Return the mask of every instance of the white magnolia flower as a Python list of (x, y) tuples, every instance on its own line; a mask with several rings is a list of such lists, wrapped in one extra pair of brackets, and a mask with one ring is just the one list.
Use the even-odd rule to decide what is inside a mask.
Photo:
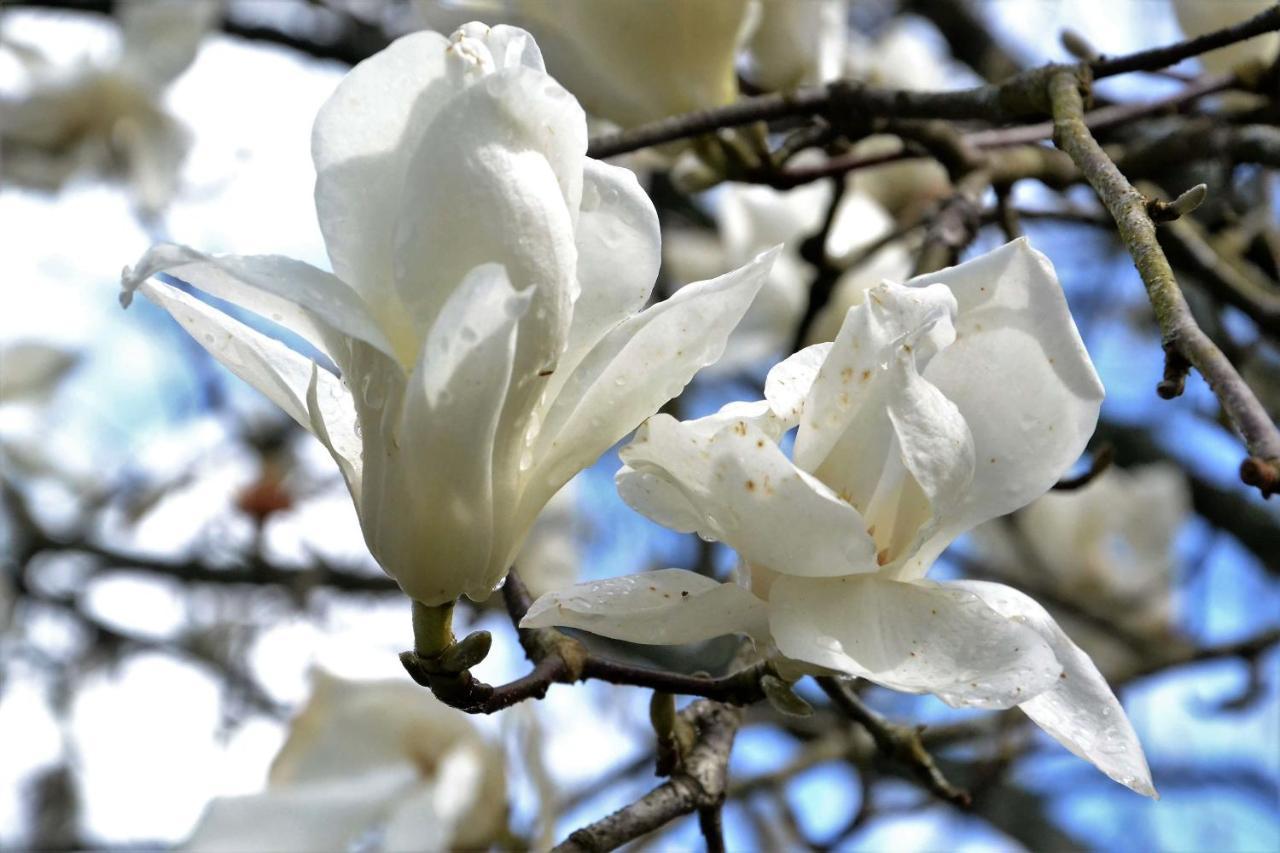
[[(1008, 519), (992, 521), (975, 531), (975, 542), (988, 567), (1012, 580), (1020, 580), (1049, 589), (1061, 599), (1116, 616), (1125, 628), (1153, 642), (1166, 642), (1172, 637), (1173, 595), (1173, 540), (1190, 513), (1190, 494), (1184, 475), (1173, 465), (1159, 464), (1128, 470), (1112, 468), (1079, 490), (1050, 492)], [(1055, 614), (1106, 673), (1115, 673), (1134, 662), (1132, 652), (1067, 612)]]
[[(1172, 0), (1179, 25), (1186, 37), (1194, 37), (1233, 25), (1262, 12), (1274, 5), (1273, 0)], [(1209, 73), (1225, 74), (1253, 61), (1265, 65), (1275, 61), (1280, 53), (1280, 33), (1271, 32), (1200, 55), (1198, 59)]]
[[(936, 558), (955, 537), (1044, 493), (1076, 459), (1095, 426), (1103, 394), (1049, 261), (1020, 239), (976, 260), (901, 285), (881, 284), (849, 314), (835, 342), (808, 347), (775, 367), (768, 377), (765, 402), (731, 404), (712, 416), (684, 423), (656, 415), (625, 449), (617, 487), (628, 504), (667, 527), (724, 542), (739, 551), (746, 585), (722, 584), (690, 572), (667, 570), (587, 584), (539, 599), (521, 624), (528, 626), (566, 625), (633, 642), (682, 644), (728, 633), (748, 633), (794, 662), (868, 679), (900, 691), (933, 693), (952, 705), (1001, 708), (1017, 705), (1068, 748), (1138, 792), (1154, 794), (1142, 749), (1120, 706), (1096, 668), (1036, 602), (1008, 586), (978, 582), (931, 583), (922, 579)], [(778, 446), (784, 432), (798, 424), (792, 461)]]
[(59, 383), (79, 362), (79, 355), (58, 346), (32, 341), (0, 344), (0, 404), (16, 402), (41, 402), (53, 392)]
[(102, 66), (83, 64), (67, 72), (48, 69), (37, 61), (29, 61), (30, 91), (16, 100), (0, 102), (0, 142), (4, 146), (3, 173), (7, 181), (54, 190), (78, 171), (123, 176), (130, 185), (140, 209), (150, 214), (162, 209), (172, 195), (189, 143), (189, 133), (165, 110), (161, 102), (164, 91), (191, 63), (220, 8), (220, 0), (132, 0), (120, 4), (121, 49), (113, 62)]
[[(257, 794), (214, 799), (207, 807), (185, 849), (229, 853), (270, 850), (286, 853), (351, 849), (353, 845), (384, 851), (425, 851), (486, 848), (505, 831), (507, 795), (502, 747), (483, 738), (465, 714), (444, 706), (425, 691), (403, 682), (355, 682), (319, 672), (315, 674), (311, 699), (291, 724), (288, 738), (273, 763), (265, 791)], [(377, 847), (363, 846), (376, 837)]]
[[(313, 131), (317, 212), (335, 274), (280, 256), (211, 258), (178, 246), (156, 246), (126, 278), (125, 300), (136, 287), (169, 312), (223, 364), (264, 393), (329, 447), (350, 488), (371, 553), (412, 598), (429, 606), (452, 602), (460, 593), (482, 600), (499, 584), (539, 511), (561, 486), (683, 388), (698, 369), (716, 359), (768, 272), (772, 254), (644, 310), (660, 263), (660, 237), (655, 209), (630, 172), (586, 158), (586, 120), (577, 102), (544, 71), (538, 47), (522, 29), (469, 24), (449, 38), (429, 31), (406, 36), (353, 69), (321, 111)], [(178, 289), (148, 278), (162, 271), (258, 314), (304, 338), (336, 365), (339, 376)]]
[[(666, 241), (663, 254), (668, 270), (677, 281), (722, 273), (739, 265), (775, 245), (784, 245), (765, 284), (731, 338), (723, 356), (709, 371), (726, 375), (754, 367), (789, 350), (798, 324), (806, 308), (815, 270), (800, 254), (801, 244), (820, 230), (833, 192), (828, 182), (815, 182), (784, 192), (761, 186), (726, 182), (716, 193), (714, 214), (718, 233), (717, 237), (690, 230), (674, 231)], [(825, 248), (833, 262), (840, 263), (893, 229), (892, 220), (872, 198), (856, 192), (846, 192), (837, 210)]]
[(760, 0), (758, 21), (746, 46), (746, 76), (754, 84), (765, 90), (787, 90), (800, 86), (826, 83), (842, 75), (849, 35), (848, 18), (849, 0)]

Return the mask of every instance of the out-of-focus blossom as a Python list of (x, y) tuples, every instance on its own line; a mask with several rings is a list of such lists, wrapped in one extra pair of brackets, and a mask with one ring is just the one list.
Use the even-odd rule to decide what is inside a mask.
[[(1233, 25), (1260, 13), (1274, 5), (1273, 0), (1172, 0), (1179, 25), (1186, 37), (1194, 37)], [(1207, 71), (1216, 74), (1227, 74), (1248, 63), (1267, 65), (1275, 61), (1280, 53), (1280, 33), (1270, 32), (1259, 36), (1200, 55), (1198, 59)]]
[(582, 519), (577, 509), (578, 491), (574, 481), (569, 482), (547, 504), (532, 527), (515, 562), (521, 577), (533, 597), (572, 585), (578, 579), (581, 559), (580, 542)]
[[(538, 46), (523, 29), (474, 23), (447, 37), (430, 31), (407, 36), (354, 68), (321, 110), (313, 132), (317, 212), (335, 274), (278, 256), (209, 258), (182, 246), (156, 246), (125, 279), (125, 300), (136, 287), (169, 312), (213, 355), (316, 435), (332, 453), (348, 484), (372, 555), (412, 598), (428, 606), (451, 602), (462, 594), (481, 601), (499, 584), (541, 508), (565, 483), (684, 387), (700, 368), (715, 361), (768, 273), (775, 252), (711, 281), (685, 287), (670, 299), (644, 310), (657, 273), (661, 245), (656, 212), (631, 172), (586, 158), (586, 122), (578, 102), (545, 72)], [(261, 315), (307, 340), (338, 368), (339, 376), (154, 276), (162, 271)]]
[(76, 173), (89, 172), (96, 176), (121, 177), (129, 184), (139, 209), (150, 215), (160, 211), (172, 196), (189, 143), (189, 134), (164, 108), (161, 101), (165, 89), (189, 66), (221, 7), (221, 0), (129, 0), (120, 4), (121, 45), (116, 59), (103, 65), (82, 64), (70, 69), (54, 69), (28, 57), (26, 62), (30, 84), (24, 95), (0, 103), (0, 140), (5, 152), (0, 167), (6, 180), (43, 189), (56, 189)]
[[(975, 542), (988, 568), (1012, 580), (1048, 590), (1058, 599), (1078, 603), (1092, 611), (1114, 615), (1123, 628), (1155, 644), (1172, 638), (1173, 596), (1173, 541), (1190, 512), (1190, 495), (1184, 475), (1173, 465), (1161, 464), (1131, 470), (1111, 469), (1080, 490), (1051, 492), (1009, 518), (992, 521), (974, 532)], [(1113, 635), (1104, 635), (1067, 611), (1055, 614), (1106, 673), (1116, 673), (1133, 660), (1133, 652), (1121, 646)]]
[(38, 403), (48, 399), (59, 383), (78, 363), (79, 355), (61, 347), (39, 342), (0, 343), (0, 404), (19, 402)]
[[(808, 302), (810, 286), (815, 274), (813, 266), (801, 257), (801, 244), (820, 230), (833, 192), (825, 180), (784, 192), (761, 186), (727, 183), (718, 192), (714, 214), (718, 236), (691, 230), (679, 230), (668, 236), (664, 256), (668, 271), (678, 280), (726, 272), (776, 244), (784, 246), (773, 267), (767, 281), (729, 341), (723, 358), (708, 370), (725, 375), (758, 366), (787, 352)], [(826, 253), (836, 263), (842, 262), (889, 231), (893, 223), (874, 200), (854, 192), (846, 192), (838, 206), (826, 244)]]
[(480, 734), (466, 715), (437, 702), (429, 693), (404, 682), (357, 682), (316, 672), (311, 699), (291, 724), (288, 737), (273, 763), (265, 791), (251, 795), (219, 798), (210, 803), (185, 848), (194, 851), (274, 851), (282, 853), (352, 849), (353, 845), (385, 851), (425, 851), (486, 848), (502, 836), (506, 826), (507, 796), (503, 749)]
[[(1008, 586), (978, 582), (931, 583), (922, 579), (936, 558), (959, 534), (1040, 497), (1078, 457), (1095, 426), (1103, 394), (1049, 261), (1020, 239), (983, 257), (902, 285), (880, 284), (849, 314), (835, 342), (806, 348), (772, 369), (762, 402), (730, 404), (716, 414), (686, 423), (655, 415), (623, 451), (618, 491), (632, 507), (665, 526), (728, 544), (739, 552), (746, 587), (672, 569), (580, 585), (539, 599), (522, 622), (526, 626), (566, 625), (633, 642), (682, 644), (732, 632), (751, 635), (794, 662), (868, 679), (907, 692), (935, 694), (951, 705), (1002, 708), (1017, 705), (1072, 751), (1135, 791), (1155, 795), (1143, 752), (1124, 712), (1095, 666), (1035, 601)], [(778, 446), (785, 432), (798, 425), (792, 462)]]
[(736, 52), (751, 23), (749, 0), (454, 0), (419, 0), (420, 17), (433, 29), (448, 21), (451, 26), (459, 16), (477, 16), (523, 27), (534, 35), (545, 59), (548, 71), (579, 100), (588, 112), (624, 128), (683, 112), (728, 104), (737, 97)]
[(766, 90), (788, 90), (799, 86), (826, 83), (841, 76), (845, 62), (849, 33), (848, 18), (848, 0), (759, 0), (759, 19), (746, 46), (746, 77), (755, 85)]

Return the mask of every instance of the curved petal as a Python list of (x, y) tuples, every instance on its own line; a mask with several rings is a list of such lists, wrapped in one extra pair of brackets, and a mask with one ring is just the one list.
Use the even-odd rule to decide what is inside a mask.
[(365, 477), (361, 514), (366, 540), (379, 562), (412, 598), (430, 606), (445, 603), (464, 593), (475, 599), (486, 597), (501, 580), (506, 565), (494, 562), (495, 541), (503, 538), (494, 515), (496, 435), (510, 387), (518, 323), (530, 305), (529, 292), (515, 293), (502, 267), (488, 264), (475, 269), (446, 305), (431, 330), (407, 387), (400, 421), (370, 444), (366, 434)]
[[(356, 404), (350, 394), (338, 383), (322, 382), (319, 365), (313, 364), (311, 381), (308, 388), (306, 400), (310, 420), (309, 429), (328, 450), (337, 465), (352, 497), (354, 504), (359, 511), (363, 486), (363, 445)], [(322, 398), (321, 387), (325, 389)]]
[(520, 623), (521, 628), (552, 627), (570, 627), (629, 642), (657, 645), (691, 643), (733, 633), (767, 637), (766, 604), (746, 590), (733, 584), (721, 583), (695, 573), (678, 569), (664, 569), (645, 573), (580, 584), (561, 591), (549, 593), (536, 600)]
[(715, 361), (721, 354), (727, 338), (759, 290), (777, 250), (759, 255), (753, 262), (713, 280), (683, 287), (674, 296), (637, 314), (612, 330), (584, 357), (546, 413), (533, 454), (540, 464), (529, 480), (530, 500), (539, 507), (572, 475), (588, 465), (671, 398), (678, 395), (699, 369)]
[(877, 544), (877, 563), (887, 566), (913, 553), (916, 542), (960, 500), (974, 469), (973, 444), (963, 417), (939, 390), (920, 376), (919, 369), (951, 342), (955, 301), (945, 286), (914, 288), (884, 283), (869, 291), (867, 301), (851, 311), (814, 380), (802, 413), (795, 453), (798, 466), (812, 472), (862, 513)]
[(1064, 671), (1052, 688), (1021, 704), (1022, 709), (1042, 728), (1074, 754), (1092, 763), (1110, 778), (1143, 795), (1157, 797), (1142, 747), (1121, 705), (1092, 661), (1062, 630), (1041, 605), (1017, 590), (1000, 584), (980, 581), (958, 581), (945, 586), (973, 592), (990, 608), (1008, 618), (1018, 620), (1037, 632), (1050, 646)]
[[(521, 348), (537, 347), (526, 355), (533, 372), (553, 365), (564, 348), (576, 286), (577, 257), (574, 227), (580, 204), (586, 139), (586, 119), (574, 99), (548, 76), (524, 66), (486, 75), (445, 103), (417, 140), (404, 181), (414, 192), (405, 194), (394, 218), (394, 277), (397, 294), (421, 331), (429, 326), (460, 281), (475, 266), (484, 263), (503, 263), (516, 289), (534, 288), (535, 314), (545, 315), (543, 334), (522, 336)], [(452, 51), (447, 58), (448, 67), (481, 61), (468, 52), (459, 57)]]
[(580, 293), (574, 306), (566, 351), (557, 372), (548, 385), (548, 397), (554, 397), (579, 361), (610, 331), (643, 308), (653, 288), (661, 260), (661, 236), (656, 210), (631, 170), (588, 159), (584, 161), (582, 198), (576, 227), (577, 271)]
[(995, 708), (1011, 707), (1056, 686), (1062, 670), (1050, 646), (1033, 628), (998, 613), (973, 592), (925, 582), (903, 583), (869, 575), (822, 579), (777, 576), (770, 587), (770, 628), (778, 649), (788, 657), (848, 673), (906, 693), (933, 693), (950, 705)]
[(313, 127), (311, 145), (317, 175), (315, 198), (319, 223), (334, 272), (361, 293), (396, 344), (401, 363), (411, 364), (416, 351), (410, 323), (399, 308), (392, 277), (392, 242), (399, 211), (395, 203), (402, 191), (413, 139), (455, 91), (445, 78), (445, 54), (450, 41), (436, 32), (419, 32), (404, 37), (353, 67), (319, 111)]
[(346, 338), (362, 341), (394, 358), (390, 342), (360, 296), (335, 276), (303, 262), (280, 256), (208, 256), (188, 247), (174, 244), (159, 244), (148, 250), (135, 266), (124, 271), (121, 301), (127, 306), (135, 290), (146, 280), (163, 272), (198, 289), (257, 314), (302, 337), (341, 366), (345, 366)]
[(724, 417), (724, 411), (715, 419), (680, 423), (663, 416), (653, 418), (621, 454), (632, 473), (619, 475), (619, 493), (632, 507), (661, 523), (675, 522), (677, 529), (696, 529), (703, 537), (722, 541), (734, 548), (748, 563), (788, 574), (825, 577), (877, 569), (875, 545), (859, 513), (817, 480), (788, 461), (772, 437), (749, 418)]
[[(308, 390), (312, 383), (315, 364), (283, 344), (260, 333), (174, 287), (157, 281), (145, 281), (137, 287), (149, 299), (167, 312), (222, 365), (265, 395), (304, 428), (312, 430), (312, 417), (307, 405)], [(347, 394), (340, 381), (329, 372), (321, 370), (314, 374), (323, 396), (329, 398)]]
[(919, 577), (954, 538), (985, 520), (1011, 512), (1046, 492), (1079, 457), (1095, 427), (1104, 391), (1077, 331), (1050, 261), (1021, 239), (964, 264), (913, 280), (914, 285), (941, 281), (951, 289), (957, 299), (956, 340), (929, 362), (922, 375), (958, 407), (973, 436), (976, 460), (974, 479), (957, 506), (902, 572), (904, 578)]
[(799, 424), (806, 399), (821, 368), (831, 351), (833, 343), (822, 343), (809, 346), (796, 352), (769, 370), (765, 384), (764, 393), (775, 414), (791, 427)]

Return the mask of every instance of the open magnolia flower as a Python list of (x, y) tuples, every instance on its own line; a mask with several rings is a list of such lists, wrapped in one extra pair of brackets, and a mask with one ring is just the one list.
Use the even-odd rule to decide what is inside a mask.
[[(312, 697), (290, 726), (288, 737), (272, 765), (266, 790), (258, 794), (219, 798), (210, 803), (185, 847), (192, 851), (274, 851), (296, 853), (360, 848), (390, 851), (482, 849), (504, 836), (507, 796), (503, 750), (499, 744), (484, 739), (465, 714), (447, 707), (422, 690), (401, 682), (354, 682), (320, 672), (315, 673)], [(381, 840), (374, 846), (366, 846), (373, 837)]]
[(29, 63), (31, 85), (23, 97), (0, 103), (0, 140), (4, 145), (3, 174), (6, 179), (43, 189), (55, 189), (79, 170), (87, 170), (102, 175), (121, 175), (129, 182), (139, 207), (148, 214), (159, 211), (172, 195), (189, 142), (187, 131), (162, 108), (162, 93), (194, 60), (200, 43), (221, 8), (220, 0), (132, 0), (120, 4), (121, 50), (114, 62), (101, 66), (80, 66), (68, 72), (51, 71), (34, 60)]
[[(1059, 599), (1079, 604), (1089, 610), (1115, 614), (1124, 628), (1151, 643), (1168, 643), (1174, 636), (1171, 621), (1173, 614), (1172, 542), (1190, 513), (1190, 496), (1185, 477), (1174, 465), (1157, 464), (1130, 470), (1112, 468), (1079, 490), (1050, 492), (1014, 515), (985, 524), (976, 531), (974, 541), (986, 567), (1014, 581), (1020, 580), (1050, 591)], [(1070, 612), (1055, 613), (1105, 673), (1119, 673), (1136, 662), (1134, 651)]]
[[(983, 521), (1017, 509), (1045, 492), (1079, 456), (1096, 424), (1103, 393), (1048, 260), (1020, 240), (970, 262), (899, 285), (883, 282), (849, 313), (836, 341), (807, 348), (772, 369), (762, 402), (731, 404), (712, 416), (687, 422), (656, 415), (625, 449), (617, 488), (631, 506), (667, 527), (727, 543), (740, 554), (744, 585), (722, 584), (690, 572), (668, 570), (586, 584), (539, 598), (522, 623), (525, 627), (563, 625), (640, 643), (684, 643), (739, 632), (814, 670), (842, 672), (906, 692), (933, 693), (952, 705), (997, 708), (1019, 705), (1045, 730), (1113, 778), (1141, 793), (1154, 794), (1142, 749), (1122, 709), (1096, 668), (1036, 602), (1010, 587), (982, 582), (930, 583), (922, 578), (948, 543)], [(785, 432), (798, 425), (792, 461), (778, 445)]]
[[(450, 37), (427, 31), (405, 37), (353, 69), (321, 110), (313, 134), (318, 215), (335, 275), (279, 256), (210, 258), (177, 245), (154, 247), (125, 278), (125, 303), (136, 287), (168, 311), (224, 365), (259, 389), (325, 444), (344, 473), (373, 556), (413, 599), (427, 605), (445, 604), (464, 594), (480, 601), (500, 583), (541, 507), (572, 477), (682, 389), (699, 368), (714, 361), (767, 275), (772, 253), (715, 280), (687, 287), (644, 311), (661, 257), (657, 214), (631, 172), (588, 159), (585, 117), (576, 100), (544, 71), (537, 45), (522, 29), (469, 24)], [(336, 366), (338, 375), (178, 289), (150, 278), (162, 272), (269, 319), (306, 340)]]

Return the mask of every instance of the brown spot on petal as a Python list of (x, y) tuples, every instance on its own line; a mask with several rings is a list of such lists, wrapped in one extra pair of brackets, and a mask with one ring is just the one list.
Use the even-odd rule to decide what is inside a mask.
[(754, 480), (748, 479), (745, 484), (747, 491), (753, 491), (757, 488)]
[(883, 566), (889, 562), (889, 549), (886, 547), (877, 553), (876, 558), (878, 565)]

